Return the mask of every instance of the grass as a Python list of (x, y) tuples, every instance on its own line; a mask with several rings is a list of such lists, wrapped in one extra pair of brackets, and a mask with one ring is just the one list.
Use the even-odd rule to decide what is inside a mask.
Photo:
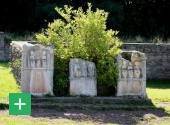
[[(14, 78), (10, 70), (9, 66), (7, 62), (0, 62), (0, 125), (21, 125), (19, 124), (30, 125), (34, 124), (39, 125), (55, 125), (62, 124), (69, 125), (73, 125), (77, 124), (75, 121), (70, 119), (71, 120), (61, 119), (61, 120), (57, 118), (55, 122), (49, 118), (45, 118), (39, 117), (41, 118), (36, 118), (29, 116), (12, 116), (8, 115), (8, 110), (2, 110), (1, 112), (2, 107), (8, 109), (8, 103), (7, 105), (8, 99), (8, 94), (14, 92), (12, 93), (16, 93), (20, 92), (20, 88), (19, 87), (16, 83)], [(170, 106), (165, 106), (164, 104), (168, 103), (170, 104), (170, 80), (151, 80), (147, 81), (147, 90), (148, 96), (152, 101), (154, 105), (153, 106), (153, 107), (158, 108), (162, 107), (167, 113), (170, 113)], [(87, 117), (87, 122), (83, 122), (78, 124), (81, 125), (86, 125), (86, 124), (90, 125), (94, 125), (97, 124), (91, 121), (91, 116)], [(127, 106), (129, 106), (134, 110), (136, 110), (136, 108), (132, 106), (138, 105), (138, 103), (136, 104), (134, 101), (134, 104), (127, 104)], [(139, 103), (139, 106), (140, 105), (144, 107), (150, 105), (147, 103)], [(163, 121), (162, 125), (166, 125), (167, 124), (166, 122), (164, 123)], [(153, 125), (156, 124), (158, 123), (153, 123)], [(124, 110), (123, 108), (120, 110)]]
[(10, 93), (15, 93), (20, 92), (20, 88), (19, 87), (16, 83), (14, 78), (9, 67), (8, 63), (6, 62), (0, 62), (0, 102), (7, 101), (8, 99), (9, 92)]
[(161, 107), (162, 108), (168, 113), (170, 113), (170, 80), (149, 80), (147, 83), (147, 90), (148, 96), (151, 100), (152, 99), (153, 104), (157, 107)]
[(147, 91), (149, 98), (153, 99), (151, 100), (166, 102), (170, 102), (170, 94), (169, 96), (170, 92), (170, 80), (149, 80), (147, 83)]
[[(8, 116), (10, 115), (0, 113), (0, 119), (1, 123), (0, 124), (3, 125), (35, 125), (33, 124), (38, 125), (64, 125), (62, 124), (67, 125), (75, 125), (76, 123), (76, 122), (69, 120), (61, 120), (55, 121), (55, 122), (49, 119), (43, 118), (31, 118), (30, 116), (30, 118), (22, 116)], [(79, 125), (96, 125), (98, 124), (84, 122), (83, 123), (79, 123)]]

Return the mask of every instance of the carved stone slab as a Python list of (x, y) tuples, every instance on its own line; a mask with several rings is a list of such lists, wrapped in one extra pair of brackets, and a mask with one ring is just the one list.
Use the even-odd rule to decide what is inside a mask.
[(15, 42), (15, 44), (16, 44), (22, 48), (22, 61), (21, 67), (22, 65), (21, 72), (21, 88), (22, 92), (29, 92), (33, 95), (37, 96), (41, 96), (45, 94), (49, 94), (53, 95), (53, 66), (54, 54), (53, 47), (45, 47), (39, 44), (31, 44), (27, 42)]
[(137, 51), (124, 51), (123, 53), (118, 55), (117, 58), (119, 74), (119, 78), (117, 88), (117, 96), (131, 95), (135, 95), (140, 96), (144, 98), (147, 97), (146, 90), (146, 58), (144, 53), (141, 53)]
[(73, 95), (82, 95), (91, 96), (95, 96), (97, 95), (96, 78), (96, 68), (94, 63), (92, 62), (86, 61), (82, 59), (76, 58), (74, 59), (70, 59), (69, 67), (70, 77), (69, 76), (70, 82), (70, 94)]

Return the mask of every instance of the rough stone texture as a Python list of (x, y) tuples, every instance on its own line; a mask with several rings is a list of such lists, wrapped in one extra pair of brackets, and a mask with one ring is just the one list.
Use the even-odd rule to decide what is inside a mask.
[(139, 51), (145, 53), (147, 58), (146, 65), (146, 75), (147, 79), (170, 79), (170, 44), (164, 44), (140, 43), (124, 43), (121, 48), (124, 50), (134, 50)]
[[(34, 44), (36, 45), (26, 42), (17, 42), (13, 41), (11, 44), (12, 48), (12, 51), (16, 51), (16, 47), (18, 50), (18, 54), (23, 54), (19, 56), (21, 57), (21, 91), (24, 92), (29, 92), (33, 95), (37, 96), (41, 96), (45, 94), (49, 94), (53, 95), (53, 64), (54, 56), (53, 47), (45, 47), (39, 44)], [(12, 52), (12, 56), (13, 58), (13, 54)]]
[(117, 96), (122, 96), (126, 95), (139, 96), (143, 98), (147, 97), (146, 90), (146, 58), (144, 53), (141, 53), (137, 51), (125, 51), (121, 54), (118, 54), (117, 58), (119, 74), (118, 84), (117, 91)]
[(4, 32), (0, 32), (0, 61), (9, 61), (10, 59), (10, 45), (9, 44), (5, 44), (4, 38), (5, 36)]
[(77, 59), (70, 59), (69, 67), (70, 77), (69, 76), (70, 82), (70, 94), (73, 95), (82, 95), (91, 96), (95, 96), (97, 95), (96, 76), (96, 68), (94, 63), (92, 62), (91, 62), (76, 58)]
[(4, 52), (4, 32), (0, 32), (0, 61), (6, 61), (5, 55)]

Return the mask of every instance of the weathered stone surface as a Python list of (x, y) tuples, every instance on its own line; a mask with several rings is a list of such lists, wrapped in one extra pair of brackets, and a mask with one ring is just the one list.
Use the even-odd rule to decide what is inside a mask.
[(18, 48), (21, 52), (22, 53), (21, 66), (21, 91), (24, 92), (29, 92), (33, 95), (37, 96), (41, 96), (45, 94), (49, 94), (53, 95), (53, 64), (54, 56), (53, 47), (45, 47), (39, 44), (31, 44), (27, 42), (17, 42), (13, 41), (12, 44), (16, 44), (14, 45), (19, 47)]
[(0, 61), (6, 61), (7, 60), (4, 53), (4, 32), (0, 32)]
[(147, 97), (146, 90), (146, 58), (144, 53), (141, 53), (137, 51), (124, 51), (123, 53), (118, 55), (117, 58), (119, 73), (118, 85), (117, 90), (117, 96), (132, 95), (137, 96), (135, 95), (140, 96), (144, 98)]
[(146, 73), (147, 79), (170, 79), (170, 75), (166, 69), (168, 69), (170, 66), (170, 44), (163, 44), (145, 43), (125, 43), (120, 47), (124, 50), (127, 51), (134, 50), (139, 51), (146, 54), (147, 59), (146, 64), (147, 67), (146, 68), (147, 72)]
[(96, 96), (97, 94), (96, 77), (96, 68), (94, 63), (92, 62), (91, 62), (76, 58), (77, 59), (70, 59), (69, 67), (70, 77), (69, 76), (70, 82), (70, 94), (73, 95), (81, 95), (92, 96)]
[(10, 59), (10, 45), (6, 43), (5, 43), (4, 39), (5, 35), (4, 32), (0, 32), (0, 61), (9, 61)]

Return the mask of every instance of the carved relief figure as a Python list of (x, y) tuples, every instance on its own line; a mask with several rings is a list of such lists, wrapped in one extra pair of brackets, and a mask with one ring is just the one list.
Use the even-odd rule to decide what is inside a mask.
[(135, 78), (139, 78), (140, 76), (141, 71), (140, 70), (139, 66), (139, 62), (135, 62), (134, 65), (135, 65), (134, 70), (134, 76)]
[(30, 67), (33, 68), (35, 67), (35, 62), (34, 51), (30, 51)]
[(39, 68), (41, 67), (41, 57), (40, 52), (37, 52), (36, 55), (36, 67)]
[(87, 66), (85, 62), (83, 62), (82, 65), (82, 76), (85, 77), (87, 76)]
[(129, 78), (133, 78), (134, 74), (132, 64), (133, 63), (129, 62), (128, 69), (128, 76)]
[(93, 63), (89, 63), (88, 68), (88, 76), (91, 77), (95, 77), (95, 67)]
[(79, 60), (77, 59), (75, 60), (74, 69), (74, 76), (76, 77), (81, 76), (81, 67), (79, 63)]
[(124, 60), (122, 60), (122, 65), (121, 69), (122, 75), (123, 78), (127, 78), (127, 62)]
[[(42, 60), (42, 67), (45, 68), (46, 68), (47, 63), (45, 62), (47, 62), (46, 51), (43, 51)], [(49, 61), (50, 61), (50, 60), (49, 59)]]

